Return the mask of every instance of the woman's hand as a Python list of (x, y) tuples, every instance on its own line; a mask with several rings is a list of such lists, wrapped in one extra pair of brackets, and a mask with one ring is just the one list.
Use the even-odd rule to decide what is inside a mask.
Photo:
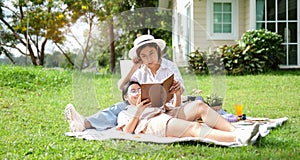
[(172, 86), (170, 88), (170, 94), (175, 94), (174, 97), (173, 106), (176, 107), (181, 105), (181, 96), (182, 92), (181, 85), (179, 81), (174, 80)]
[(181, 95), (182, 94), (181, 85), (179, 81), (173, 80), (172, 86), (170, 88), (170, 90), (169, 90), (171, 94)]
[(125, 77), (121, 78), (118, 83), (118, 86), (119, 90), (122, 90), (125, 85), (125, 84), (129, 82), (132, 76), (135, 72), (135, 71), (139, 69), (142, 64), (142, 60), (140, 58), (136, 57), (132, 59), (133, 65), (130, 70)]
[(137, 57), (134, 57), (132, 60), (135, 68), (138, 68), (143, 64), (141, 59)]

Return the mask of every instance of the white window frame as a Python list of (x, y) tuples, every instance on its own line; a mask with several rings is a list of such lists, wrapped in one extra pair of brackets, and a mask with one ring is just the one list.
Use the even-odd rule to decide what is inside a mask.
[[(207, 12), (206, 16), (207, 20), (207, 25), (208, 39), (211, 40), (237, 40), (238, 38), (239, 28), (238, 13), (239, 9), (238, 4), (238, 0), (208, 0), (207, 3)], [(232, 9), (232, 20), (231, 33), (214, 33), (213, 30), (213, 4), (216, 3), (220, 3), (218, 2), (223, 2), (221, 3), (227, 2), (231, 3)]]
[[(184, 26), (185, 24), (185, 32), (186, 30), (185, 37), (186, 41), (185, 48), (186, 55), (189, 55), (191, 51), (191, 46), (192, 42), (191, 38), (192, 26), (191, 17), (192, 19), (192, 8), (191, 3), (187, 3), (185, 7), (183, 8), (185, 8), (186, 16), (186, 20)], [(187, 57), (185, 55), (184, 57), (185, 61)], [(188, 12), (189, 10), (189, 14)]]
[[(250, 16), (251, 14), (250, 21), (251, 19), (250, 24), (250, 29), (251, 29), (255, 30), (256, 28), (256, 0), (250, 1), (250, 4), (249, 4), (251, 8), (250, 9)], [(300, 29), (299, 29), (298, 30), (297, 36), (298, 34), (297, 41), (298, 39), (297, 44), (298, 52), (297, 55), (298, 53), (297, 57), (298, 55), (297, 61), (297, 65), (279, 65), (280, 68), (285, 69), (296, 68), (300, 68)], [(300, 2), (298, 2), (297, 5), (298, 5), (297, 10), (297, 23), (298, 29), (299, 27), (300, 28)], [(276, 31), (277, 33), (277, 28)]]

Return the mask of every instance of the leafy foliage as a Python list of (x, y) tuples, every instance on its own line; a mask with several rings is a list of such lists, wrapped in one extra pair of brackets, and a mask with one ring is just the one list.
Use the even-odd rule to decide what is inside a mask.
[[(280, 59), (282, 55), (282, 48), (281, 44), (282, 40), (281, 36), (276, 33), (261, 29), (262, 30), (247, 31), (242, 37), (236, 44), (230, 46), (224, 45), (219, 47), (218, 51), (205, 51), (207, 52), (197, 50), (189, 55), (189, 64), (192, 69), (197, 72), (212, 72), (219, 71), (224, 68), (228, 74), (255, 74), (265, 72), (269, 70), (277, 70), (280, 63)], [(210, 64), (210, 66), (207, 65)]]
[[(16, 48), (22, 55), (30, 57), (33, 65), (44, 65), (44, 58), (47, 57), (45, 51), (46, 46), (53, 42), (57, 45), (63, 45), (66, 39), (66, 36), (70, 34), (70, 26), (78, 22), (86, 24), (90, 26), (90, 30), (86, 32), (85, 37), (84, 44), (79, 44), (80, 50), (84, 54), (80, 68), (83, 68), (84, 61), (87, 61), (88, 53), (100, 56), (96, 56), (100, 68), (113, 67), (109, 70), (114, 70), (115, 63), (122, 59), (126, 59), (128, 51), (133, 46), (133, 41), (138, 33), (147, 34), (149, 28), (151, 34), (158, 38), (163, 38), (167, 43), (171, 47), (171, 40), (172, 12), (157, 11), (157, 8), (150, 8), (158, 6), (158, 1), (154, 0), (149, 1), (123, 0), (84, 0), (80, 1), (74, 0), (55, 1), (51, 0), (21, 0), (19, 1), (11, 1), (12, 5), (4, 6), (1, 0), (0, 7), (1, 16), (0, 23), (7, 38), (9, 35), (11, 39), (3, 42), (7, 47)], [(98, 35), (92, 35), (91, 28), (95, 28), (96, 24), (100, 29), (100, 33), (95, 33)], [(99, 43), (93, 43), (92, 36), (99, 39)], [(92, 44), (94, 44), (100, 44), (101, 51)], [(65, 53), (73, 51), (65, 51), (61, 50), (68, 60), (69, 59)], [(16, 44), (21, 44), (23, 48), (17, 48)], [(171, 49), (167, 53), (171, 58)], [(29, 49), (25, 52), (24, 47)], [(110, 29), (110, 33), (106, 32)], [(108, 47), (110, 45), (113, 47)]]
[(188, 54), (189, 61), (188, 59), (189, 67), (189, 68), (195, 72), (196, 73), (207, 73), (209, 72), (213, 74), (217, 74), (222, 73), (223, 69), (224, 71), (223, 62), (221, 61), (221, 57), (220, 52), (216, 51), (207, 50), (205, 51), (201, 51), (197, 49), (195, 52), (191, 52), (189, 56)]
[[(8, 6), (1, 5), (1, 10), (0, 25), (6, 30), (5, 34), (8, 36), (13, 37), (12, 41), (8, 41), (3, 43), (4, 46), (18, 50), (20, 54), (30, 57), (33, 65), (43, 65), (44, 61), (45, 50), (48, 40), (52, 40), (53, 42), (60, 43), (65, 40), (64, 30), (71, 24), (67, 17), (66, 12), (62, 7), (61, 2), (54, 1), (50, 0), (33, 0), (29, 1), (21, 0), (19, 1), (14, 1), (6, 2), (13, 4)], [(26, 51), (22, 49), (26, 47)], [(18, 46), (15, 44), (19, 44)]]
[(188, 61), (190, 69), (194, 71), (196, 73), (208, 73), (208, 68), (206, 63), (205, 62), (205, 52), (203, 51), (201, 51), (197, 49), (193, 52), (191, 52), (188, 56), (189, 60)]
[(282, 44), (281, 46), (282, 40), (282, 36), (274, 32), (268, 31), (266, 29), (262, 29), (258, 30), (254, 30), (246, 32), (242, 37), (241, 42), (246, 44), (238, 44), (241, 46), (245, 46), (247, 50), (247, 46), (250, 46), (251, 49), (252, 45), (256, 50), (249, 50), (250, 53), (251, 51), (254, 58), (256, 54), (258, 58), (258, 59), (262, 59), (266, 58), (264, 69), (270, 68), (273, 69), (278, 69), (278, 64), (280, 64), (280, 58), (283, 56), (282, 51)]
[(217, 106), (221, 106), (223, 103), (223, 99), (222, 97), (217, 95), (218, 94), (214, 94), (210, 95), (207, 95), (205, 99), (204, 97), (204, 102), (210, 106), (212, 107)]

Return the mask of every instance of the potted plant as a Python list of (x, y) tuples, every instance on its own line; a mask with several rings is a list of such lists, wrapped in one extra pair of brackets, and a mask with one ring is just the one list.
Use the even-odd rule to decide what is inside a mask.
[(210, 95), (206, 95), (208, 96), (204, 99), (204, 102), (210, 106), (210, 107), (216, 111), (218, 111), (222, 109), (223, 99), (222, 97), (217, 95), (218, 94), (214, 94)]

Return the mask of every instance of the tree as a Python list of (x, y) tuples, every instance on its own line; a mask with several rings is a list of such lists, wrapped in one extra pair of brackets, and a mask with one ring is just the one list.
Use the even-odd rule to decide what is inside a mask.
[(14, 37), (15, 41), (20, 45), (6, 43), (6, 47), (9, 47), (15, 49), (21, 53), (22, 55), (29, 56), (33, 65), (43, 65), (44, 63), (45, 50), (47, 42), (50, 40), (57, 43), (61, 43), (64, 39), (63, 28), (70, 25), (64, 12), (63, 6), (60, 1), (56, 2), (49, 0), (34, 0), (30, 1), (20, 0), (18, 1), (11, 1), (11, 5), (4, 6), (2, 2), (1, 8), (1, 12), (0, 21), (5, 28), (8, 32), (7, 33)]
[(4, 54), (10, 61), (11, 63), (15, 64), (15, 62), (13, 58), (13, 56), (5, 47), (6, 44), (10, 42), (10, 43), (14, 43), (13, 38), (3, 30), (1, 26), (0, 27), (0, 36), (1, 34), (0, 43), (0, 55)]
[[(117, 29), (122, 30), (122, 32), (117, 32), (120, 33), (119, 38), (117, 42), (117, 53), (125, 53), (120, 57), (123, 59), (128, 59), (127, 54), (129, 49), (133, 47), (133, 41), (136, 37), (137, 34), (146, 34), (150, 33), (152, 35), (157, 38), (161, 38), (165, 40), (167, 44), (167, 46), (171, 46), (172, 40), (172, 11), (168, 10), (159, 9), (156, 7), (158, 2), (154, 0), (147, 1), (143, 0), (144, 1), (136, 1), (135, 4), (134, 9), (121, 13), (117, 18), (117, 23), (115, 24)], [(168, 56), (172, 56), (170, 49), (168, 52)]]
[(109, 54), (109, 62), (110, 72), (114, 74), (116, 63), (119, 58), (124, 56), (132, 46), (137, 33), (141, 33), (145, 34), (149, 30), (151, 34), (158, 38), (162, 38), (167, 41), (167, 45), (171, 43), (171, 34), (165, 31), (172, 31), (168, 27), (172, 27), (171, 12), (159, 12), (152, 8), (143, 10), (143, 7), (154, 7), (158, 5), (158, 0), (152, 0), (148, 1), (144, 0), (140, 1), (134, 0), (83, 0), (79, 1), (75, 0), (65, 0), (61, 1), (45, 0), (19, 0), (13, 3), (13, 6), (7, 6), (1, 5), (1, 11), (0, 24), (8, 34), (15, 41), (4, 42), (7, 47), (17, 49), (23, 55), (30, 56), (33, 65), (43, 65), (46, 45), (49, 42), (53, 42), (57, 47), (65, 56), (71, 65), (75, 64), (68, 55), (63, 43), (71, 25), (79, 21), (86, 23), (90, 27), (86, 31), (86, 42), (79, 44), (82, 55), (83, 53), (80, 69), (84, 69), (84, 64), (88, 64), (88, 52), (95, 53), (94, 48), (90, 43), (92, 39), (92, 31), (93, 26), (106, 24), (108, 27), (101, 28), (101, 34), (106, 31), (106, 37), (101, 37), (108, 40), (109, 46), (108, 50), (98, 57), (106, 59), (104, 54)]
[[(127, 1), (113, 0), (115, 1), (102, 1), (104, 7), (106, 11), (112, 11), (110, 12), (104, 12), (105, 16), (100, 15), (100, 20), (105, 19), (108, 26), (110, 26), (109, 30), (111, 34), (107, 37), (110, 37), (110, 72), (115, 71), (116, 62), (120, 57), (125, 58), (128, 56), (126, 54), (133, 45), (133, 41), (138, 33), (147, 34), (148, 30), (156, 37), (166, 39), (167, 43), (171, 45), (171, 40), (172, 32), (171, 34), (172, 18), (172, 12), (161, 12), (154, 8), (158, 4), (158, 0), (148, 0), (138, 1), (134, 0), (125, 2)], [(112, 52), (112, 48), (114, 48), (114, 52)], [(113, 6), (112, 8), (109, 6)]]
[[(0, 36), (1, 34), (0, 41), (0, 55), (4, 54), (14, 65), (15, 63), (15, 61), (13, 59), (13, 55), (4, 47), (6, 43), (10, 42), (12, 43), (14, 42), (12, 37), (8, 34), (5, 31), (1, 25), (0, 26)], [(2, 1), (0, 1), (0, 18), (3, 17), (3, 13), (2, 8), (4, 5)]]

